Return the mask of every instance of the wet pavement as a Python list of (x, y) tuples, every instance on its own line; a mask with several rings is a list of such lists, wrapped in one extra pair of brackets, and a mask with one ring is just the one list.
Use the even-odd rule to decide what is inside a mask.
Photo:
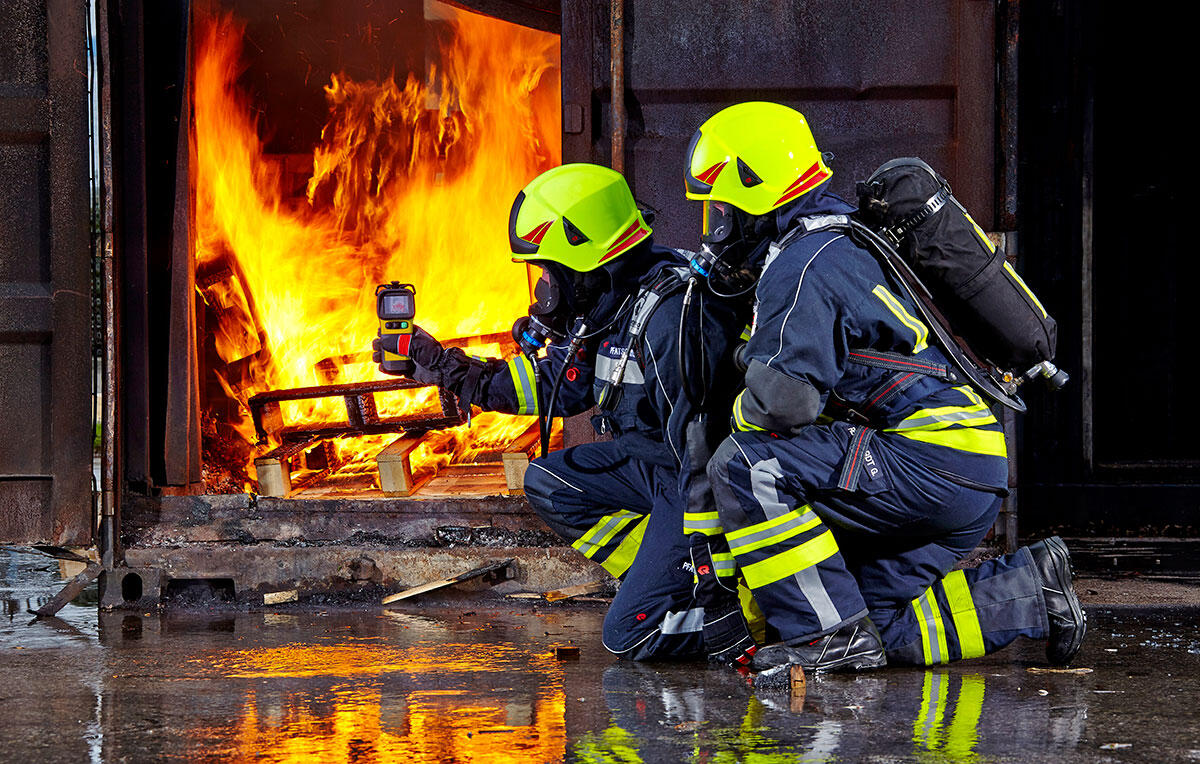
[[(604, 603), (541, 604), (474, 597), (392, 607), (305, 603), (250, 609), (210, 604), (145, 613), (97, 612), (94, 587), (51, 619), (34, 619), (26, 610), (44, 604), (62, 584), (57, 562), (35, 554), (0, 549), (0, 761), (261, 760), (265, 761), (906, 762), (1200, 761), (1200, 606), (1089, 606), (1090, 634), (1074, 673), (1046, 673), (1042, 645), (1020, 642), (997, 655), (933, 670), (889, 669), (861, 675), (810, 676), (804, 697), (755, 690), (733, 672), (692, 664), (640, 665), (614, 661), (599, 644)], [(579, 647), (578, 659), (559, 659), (562, 647)]]

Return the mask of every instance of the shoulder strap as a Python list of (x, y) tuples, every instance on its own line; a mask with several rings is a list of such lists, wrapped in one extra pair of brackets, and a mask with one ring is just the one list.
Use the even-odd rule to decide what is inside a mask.
[(625, 345), (621, 355), (613, 365), (596, 404), (602, 409), (611, 410), (620, 399), (619, 390), (622, 384), (629, 357), (635, 344), (641, 341), (651, 317), (664, 298), (684, 287), (690, 270), (685, 266), (666, 265), (652, 274), (651, 278), (644, 281), (632, 308), (625, 332)]

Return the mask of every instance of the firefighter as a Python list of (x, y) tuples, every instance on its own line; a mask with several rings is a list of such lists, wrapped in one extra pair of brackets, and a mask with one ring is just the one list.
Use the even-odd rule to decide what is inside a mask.
[[(612, 169), (588, 164), (569, 164), (544, 172), (518, 193), (510, 214), (509, 235), (513, 260), (542, 268), (529, 314), (514, 325), (514, 337), (551, 339), (544, 357), (519, 355), (509, 360), (471, 358), (418, 329), (408, 351), (416, 366), (414, 378), (453, 391), (463, 405), (504, 413), (552, 417), (577, 415), (599, 404), (592, 426), (609, 439), (578, 445), (532, 460), (524, 477), (524, 494), (550, 528), (622, 582), (604, 621), (603, 642), (611, 652), (630, 659), (701, 657), (708, 653), (723, 661), (741, 657), (755, 645), (734, 586), (698, 586), (699, 571), (714, 579), (712, 560), (694, 561), (690, 540), (681, 532), (686, 494), (705, 491), (707, 459), (729, 429), (726, 413), (740, 382), (740, 374), (724, 374), (708, 387), (707, 397), (722, 413), (715, 421), (683, 394), (676, 353), (687, 261), (678, 251), (655, 245), (648, 217), (639, 210), (624, 178)], [(698, 355), (714, 368), (727, 359), (749, 319), (749, 303), (695, 295), (700, 327)], [(704, 370), (693, 360), (691, 372), (704, 379)]]
[(780, 641), (757, 650), (753, 667), (759, 671), (794, 662), (812, 669), (866, 669), (890, 664), (929, 665), (991, 653), (1021, 636), (1046, 640), (1050, 663), (1065, 665), (1076, 655), (1085, 634), (1085, 619), (1072, 586), (1069, 553), (1059, 538), (1048, 539), (969, 569), (954, 569), (984, 538), (1007, 491), (1008, 466), (1003, 428), (977, 392), (936, 372), (948, 364), (914, 309), (898, 292), (873, 255), (839, 232), (821, 229), (824, 217), (850, 214), (854, 208), (829, 191), (831, 157), (819, 152), (804, 116), (782, 105), (754, 101), (727, 107), (703, 123), (687, 155), (686, 196), (704, 202), (704, 247), (715, 262), (756, 261), (764, 267), (756, 288), (752, 333), (745, 349), (745, 385), (730, 409), (735, 430), (718, 448), (707, 468), (721, 524), (740, 572)]

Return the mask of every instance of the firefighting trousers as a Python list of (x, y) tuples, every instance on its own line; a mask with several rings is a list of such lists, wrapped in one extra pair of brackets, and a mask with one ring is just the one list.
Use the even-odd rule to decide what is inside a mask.
[(975, 549), (993, 523), (1002, 500), (992, 491), (972, 487), (971, 476), (932, 468), (908, 452), (901, 437), (878, 432), (860, 458), (858, 477), (849, 489), (845, 483), (847, 455), (855, 438), (855, 428), (837, 421), (829, 426), (810, 426), (799, 436), (779, 439), (760, 432), (734, 433), (716, 452), (708, 467), (721, 521), (740, 572), (773, 629), (786, 642), (806, 641), (868, 615), (879, 629), (891, 664), (930, 665), (991, 653), (1021, 636), (1041, 638), (1047, 634), (1047, 619), (1040, 581), (1027, 548), (963, 571), (953, 568)]
[(613, 441), (578, 445), (532, 461), (525, 475), (524, 491), (532, 506), (555, 532), (622, 582), (603, 623), (603, 644), (617, 656), (636, 660), (697, 658), (704, 655), (702, 633), (704, 611), (694, 601), (694, 582), (689, 539), (683, 535), (683, 502), (675, 486), (675, 476), (663, 468), (618, 454)]

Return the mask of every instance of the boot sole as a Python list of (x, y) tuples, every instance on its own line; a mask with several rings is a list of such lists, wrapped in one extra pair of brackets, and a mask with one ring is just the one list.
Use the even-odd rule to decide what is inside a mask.
[(1064, 561), (1066, 570), (1066, 581), (1063, 580), (1062, 566), (1055, 564), (1054, 569), (1058, 587), (1066, 597), (1070, 606), (1073, 620), (1078, 624), (1069, 651), (1070, 657), (1061, 665), (1068, 665), (1077, 655), (1081, 647), (1086, 631), (1086, 617), (1073, 586), (1073, 568), (1070, 557), (1069, 551), (1061, 538), (1055, 536), (1045, 540), (1046, 547), (1056, 559)]

